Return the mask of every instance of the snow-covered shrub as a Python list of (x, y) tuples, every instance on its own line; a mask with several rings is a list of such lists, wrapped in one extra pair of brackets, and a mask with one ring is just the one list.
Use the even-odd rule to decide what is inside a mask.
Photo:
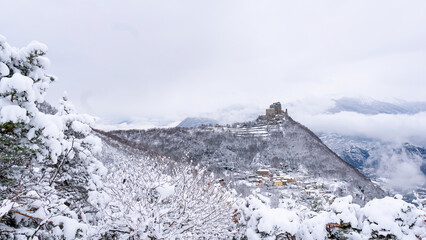
[(333, 203), (325, 209), (319, 212), (314, 212), (298, 204), (290, 206), (281, 204), (279, 208), (271, 208), (269, 198), (255, 192), (245, 199), (240, 199), (237, 204), (241, 214), (241, 218), (239, 222), (239, 227), (242, 232), (236, 236), (240, 239), (246, 238), (250, 240), (259, 239), (306, 239), (310, 240), (323, 239), (415, 239), (424, 239), (426, 236), (426, 212), (404, 201), (397, 196), (395, 198), (387, 197), (380, 199), (375, 199), (367, 203), (363, 208), (352, 202), (352, 197), (350, 196), (335, 199)]
[(352, 203), (352, 196), (335, 199), (329, 210), (318, 213), (314, 213), (313, 216), (304, 220), (299, 231), (298, 236), (303, 239), (322, 239), (326, 238), (333, 239), (422, 239), (426, 238), (426, 223), (425, 225), (426, 216), (424, 211), (415, 207), (415, 206), (404, 201), (398, 197), (387, 197), (380, 199), (375, 199), (367, 203), (363, 208), (356, 204)]
[(93, 123), (93, 119), (88, 116), (77, 114), (71, 111), (71, 104), (64, 99), (57, 114), (43, 113), (37, 106), (44, 102), (44, 97), (49, 86), (56, 78), (45, 73), (50, 61), (45, 57), (48, 48), (44, 45), (33, 41), (26, 47), (20, 49), (9, 46), (4, 37), (0, 36), (0, 157), (0, 200), (2, 204), (0, 208), (0, 227), (8, 229), (0, 233), (12, 238), (21, 236), (45, 238), (55, 236), (70, 239), (83, 236), (88, 228), (87, 223), (88, 219), (85, 213), (90, 206), (86, 200), (89, 191), (96, 191), (100, 186), (99, 175), (105, 173), (105, 169), (92, 154), (100, 148), (100, 141), (91, 135), (90, 127)]
[[(172, 162), (166, 159), (146, 157), (142, 159), (126, 159), (111, 169), (105, 181), (104, 202), (98, 202), (98, 206), (102, 213), (104, 223), (98, 233), (108, 238), (127, 239), (131, 237), (138, 239), (196, 239), (203, 238), (207, 239), (218, 238), (223, 239), (232, 238), (235, 230), (233, 220), (233, 193), (216, 181), (214, 177), (201, 168)], [(100, 199), (99, 195), (91, 198), (96, 201)]]
[(402, 196), (398, 195), (393, 198), (391, 197), (386, 197), (382, 199), (375, 199), (367, 203), (361, 210), (363, 216), (362, 229), (361, 234), (371, 236), (372, 238), (417, 239), (422, 239), (426, 238), (426, 216), (425, 212), (417, 208), (413, 205), (402, 200)]
[(262, 195), (254, 192), (253, 194), (244, 199), (241, 199), (238, 203), (239, 211), (242, 215), (239, 222), (241, 233), (239, 234), (239, 238), (258, 239), (294, 239), (300, 224), (300, 219), (295, 208), (292, 210), (284, 208), (270, 208), (270, 199), (265, 197)]

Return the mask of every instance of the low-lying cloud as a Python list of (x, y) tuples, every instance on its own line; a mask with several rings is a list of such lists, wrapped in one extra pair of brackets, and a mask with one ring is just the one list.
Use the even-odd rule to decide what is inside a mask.
[(334, 114), (318, 114), (312, 115), (305, 112), (295, 112), (293, 118), (307, 126), (316, 132), (337, 133), (344, 135), (369, 137), (370, 138), (378, 138), (385, 141), (403, 142), (412, 139), (426, 141), (426, 112), (422, 112), (414, 115), (400, 114), (386, 114), (368, 115), (352, 112), (341, 112)]
[[(420, 156), (407, 153), (403, 148), (401, 149), (395, 145), (391, 145), (386, 148), (380, 149), (380, 151), (372, 153), (371, 159), (369, 163), (377, 162), (376, 174), (382, 178), (380, 180), (384, 181), (382, 185), (387, 189), (391, 189), (395, 192), (406, 194), (411, 192), (426, 185), (426, 175), (424, 175), (420, 168), (424, 160)], [(400, 149), (400, 151), (395, 151), (395, 149)]]

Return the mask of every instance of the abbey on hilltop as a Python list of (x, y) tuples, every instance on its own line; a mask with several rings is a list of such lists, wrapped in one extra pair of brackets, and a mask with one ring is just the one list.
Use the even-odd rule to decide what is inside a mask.
[(264, 120), (270, 122), (276, 122), (282, 120), (286, 116), (288, 116), (288, 113), (286, 108), (284, 112), (282, 109), (282, 107), (280, 102), (276, 102), (272, 104), (271, 104), (269, 108), (266, 109), (266, 114), (264, 115), (260, 115), (258, 119), (260, 120)]

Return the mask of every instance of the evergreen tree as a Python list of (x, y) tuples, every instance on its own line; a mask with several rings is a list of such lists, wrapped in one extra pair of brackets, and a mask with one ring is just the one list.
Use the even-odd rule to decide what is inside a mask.
[(42, 113), (37, 106), (44, 102), (44, 97), (49, 86), (55, 79), (52, 75), (45, 73), (50, 61), (45, 57), (48, 48), (44, 45), (36, 42), (31, 43), (26, 47), (18, 49), (9, 46), (4, 37), (0, 37), (0, 175), (0, 185), (1, 189), (0, 200), (0, 225), (8, 230), (0, 232), (9, 236), (41, 237), (56, 236), (68, 238), (82, 237), (88, 228), (86, 212), (90, 205), (87, 200), (90, 191), (96, 191), (100, 186), (98, 174), (102, 174), (107, 171), (96, 159), (93, 155), (100, 147), (100, 140), (92, 135), (90, 126), (95, 122), (90, 116), (76, 114), (71, 104), (64, 98), (57, 114)]

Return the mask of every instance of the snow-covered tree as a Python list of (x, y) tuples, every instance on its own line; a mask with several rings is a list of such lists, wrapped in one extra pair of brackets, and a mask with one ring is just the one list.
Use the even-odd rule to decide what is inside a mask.
[(37, 106), (44, 102), (44, 97), (49, 86), (56, 78), (44, 72), (50, 63), (45, 56), (48, 48), (44, 45), (33, 41), (26, 47), (20, 49), (9, 46), (4, 37), (0, 36), (0, 133), (0, 149), (5, 150), (0, 153), (1, 192), (0, 218), (1, 234), (18, 237), (20, 236), (45, 238), (52, 236), (64, 237), (68, 239), (83, 236), (87, 228), (84, 208), (91, 207), (86, 201), (88, 192), (96, 191), (101, 185), (98, 177), (106, 171), (100, 163), (94, 158), (93, 153), (99, 149), (101, 142), (90, 133), (94, 121), (91, 117), (77, 114), (71, 111), (71, 104), (65, 101), (61, 101), (61, 106), (57, 114), (43, 113)]
[[(100, 230), (100, 234), (109, 238), (127, 239), (131, 237), (138, 239), (192, 239), (231, 238), (234, 234), (233, 210), (232, 205), (234, 200), (232, 192), (217, 182), (211, 174), (207, 173), (205, 169), (188, 165), (173, 162), (167, 159), (145, 157), (141, 159), (130, 158), (111, 168), (105, 182), (104, 202), (99, 202), (98, 206), (102, 213), (104, 223)], [(99, 196), (93, 197), (100, 200)]]

